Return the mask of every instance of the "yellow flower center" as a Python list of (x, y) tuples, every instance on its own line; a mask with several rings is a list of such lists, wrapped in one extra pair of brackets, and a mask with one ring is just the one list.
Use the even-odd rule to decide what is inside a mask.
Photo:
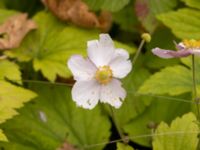
[(196, 40), (192, 39), (190, 40), (183, 40), (183, 44), (188, 48), (200, 48), (200, 40)]
[(113, 73), (112, 75), (112, 71), (109, 66), (101, 66), (103, 67), (99, 67), (97, 71), (96, 70), (95, 79), (101, 84), (105, 84), (109, 83), (112, 79)]

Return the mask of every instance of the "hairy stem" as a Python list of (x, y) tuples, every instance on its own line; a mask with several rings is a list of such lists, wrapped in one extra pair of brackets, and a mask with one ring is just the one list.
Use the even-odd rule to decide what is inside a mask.
[(197, 111), (197, 118), (199, 122), (200, 120), (200, 112), (199, 108), (198, 104), (199, 106), (199, 101), (197, 95), (196, 81), (195, 68), (195, 57), (196, 56), (192, 55), (192, 72), (193, 86), (193, 99), (196, 105)]
[(143, 39), (140, 44), (134, 57), (132, 61), (133, 66), (134, 65), (139, 55), (140, 54), (143, 47), (145, 43), (145, 40)]
[[(200, 122), (200, 115), (199, 104), (199, 100), (197, 96), (196, 80), (195, 67), (195, 57), (196, 56), (192, 55), (192, 72), (193, 86), (193, 101), (195, 102), (196, 106), (197, 118), (199, 124)], [(200, 150), (200, 139), (199, 137), (197, 148), (197, 150)]]
[(111, 114), (113, 122), (114, 123), (116, 128), (118, 132), (120, 137), (125, 144), (129, 143), (128, 142), (127, 138), (126, 137), (123, 133), (122, 129), (119, 124), (115, 115), (114, 109), (110, 106)]

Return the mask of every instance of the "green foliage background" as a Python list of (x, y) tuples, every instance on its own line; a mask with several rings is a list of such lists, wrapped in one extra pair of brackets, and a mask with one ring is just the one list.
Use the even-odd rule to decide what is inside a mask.
[[(96, 39), (101, 31), (95, 28), (90, 29), (80, 27), (71, 23), (61, 21), (55, 16), (38, 0), (0, 0), (0, 26), (10, 17), (24, 11), (37, 23), (38, 29), (30, 32), (23, 40), (19, 47), (14, 49), (0, 51), (0, 56), (4, 56), (0, 60), (0, 149), (5, 150), (59, 150), (58, 148), (65, 143), (78, 149), (105, 150), (125, 150), (142, 149), (165, 150), (196, 150), (199, 140), (197, 136), (199, 131), (199, 125), (197, 120), (195, 104), (192, 100), (192, 81), (191, 58), (163, 60), (151, 54), (151, 49), (155, 47), (159, 47), (167, 49), (175, 49), (173, 41), (179, 42), (184, 39), (200, 39), (200, 0), (83, 0), (89, 7), (89, 9), (98, 15), (102, 10), (111, 12), (113, 21), (111, 29), (108, 32), (114, 40), (116, 47), (123, 48), (127, 50), (133, 58), (141, 40), (140, 34), (144, 32), (149, 32), (152, 37), (151, 43), (146, 43), (132, 71), (126, 78), (122, 80), (124, 86), (127, 91), (127, 97), (120, 109), (115, 109), (114, 112), (116, 119), (114, 123), (111, 113), (107, 105), (99, 104), (94, 110), (85, 110), (76, 106), (71, 97), (71, 86), (73, 82), (70, 72), (66, 65), (68, 58), (74, 54), (80, 54), (86, 56), (86, 41)], [(196, 60), (197, 92), (199, 97), (200, 91), (200, 59), (196, 56)], [(112, 141), (120, 138), (119, 133), (117, 129), (116, 122), (120, 128), (121, 132), (127, 136), (130, 141), (123, 143), (123, 140)], [(0, 32), (0, 39), (3, 38)]]

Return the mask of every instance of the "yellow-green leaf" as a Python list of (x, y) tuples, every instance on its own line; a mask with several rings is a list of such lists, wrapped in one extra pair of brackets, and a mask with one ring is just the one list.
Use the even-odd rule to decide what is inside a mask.
[(191, 7), (200, 9), (200, 1), (198, 0), (181, 0), (186, 3), (186, 5), (190, 6)]
[(57, 75), (64, 77), (69, 77), (70, 73), (66, 66), (66, 62), (69, 57), (73, 54), (85, 54), (86, 45), (86, 41), (93, 39), (98, 37), (98, 32), (74, 27), (64, 24), (49, 13), (43, 12), (39, 12), (33, 19), (37, 24), (39, 28), (35, 31), (31, 32), (25, 39), (22, 43), (20, 47), (11, 51), (7, 51), (6, 54), (10, 57), (16, 58), (20, 61), (28, 61), (33, 60), (33, 66), (36, 71), (41, 71), (44, 76), (51, 81), (55, 80)]
[(105, 142), (109, 142), (110, 133), (110, 129), (111, 125), (109, 119), (102, 110), (100, 106), (95, 107), (93, 110), (86, 110), (82, 108), (76, 106), (75, 102), (71, 98), (71, 89), (65, 85), (43, 84), (34, 83), (34, 87), (30, 88), (37, 92), (38, 96), (34, 101), (34, 103), (29, 103), (23, 108), (19, 110), (20, 113), (21, 114), (3, 124), (4, 132), (8, 136), (9, 143), (0, 143), (0, 147), (4, 148), (4, 150), (55, 150), (66, 142), (77, 147), (77, 149), (86, 149), (90, 148), (92, 150), (102, 150), (106, 144), (102, 144), (97, 146), (94, 144)]
[(192, 76), (190, 70), (185, 67), (178, 65), (174, 66), (167, 67), (158, 72), (153, 75), (148, 79), (144, 82), (144, 84), (140, 87), (139, 92), (139, 93), (146, 94), (160, 94), (179, 95), (188, 92), (190, 92), (192, 89)]
[(6, 60), (0, 60), (0, 80), (4, 80), (6, 78), (13, 81), (14, 82), (21, 83), (21, 73), (19, 69), (19, 66), (13, 62)]
[[(144, 112), (133, 119), (127, 124), (124, 128), (128, 136), (132, 137), (130, 140), (141, 145), (151, 147), (152, 143), (152, 137), (150, 136), (145, 136), (142, 138), (137, 138), (144, 135), (150, 135), (152, 134), (152, 130), (155, 130), (158, 124), (162, 121), (169, 123), (175, 118), (184, 114), (190, 111), (191, 111), (191, 107), (189, 97), (190, 99), (190, 94), (185, 94), (183, 95), (174, 97), (170, 99), (170, 98), (166, 96), (154, 97), (150, 106), (146, 108)], [(181, 98), (181, 99), (185, 98), (185, 103), (180, 100), (181, 101), (177, 101)], [(151, 97), (151, 95), (147, 95), (147, 97)]]
[(36, 94), (33, 92), (29, 90), (24, 89), (20, 87), (15, 86), (9, 83), (4, 81), (0, 81), (0, 123), (2, 123), (9, 119), (18, 114), (16, 110), (14, 109), (21, 108), (24, 104), (24, 103), (29, 101), (33, 98), (36, 97)]
[(160, 124), (156, 130), (153, 141), (153, 149), (156, 150), (178, 150), (176, 149), (183, 150), (196, 150), (198, 142), (198, 137), (199, 129), (198, 127), (196, 118), (194, 114), (192, 113), (188, 113), (181, 117), (176, 118), (171, 124), (169, 127), (165, 122), (160, 123)]
[(184, 39), (200, 39), (200, 10), (190, 9), (179, 9), (178, 11), (174, 11), (167, 13), (163, 13), (165, 14), (158, 15), (158, 19), (163, 22), (166, 26), (170, 28), (175, 35), (179, 38)]

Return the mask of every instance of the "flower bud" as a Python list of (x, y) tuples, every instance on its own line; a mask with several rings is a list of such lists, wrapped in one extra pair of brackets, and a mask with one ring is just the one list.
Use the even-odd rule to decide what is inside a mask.
[(142, 39), (146, 41), (144, 42), (148, 42), (148, 44), (151, 40), (151, 35), (148, 33), (143, 33), (141, 36)]

